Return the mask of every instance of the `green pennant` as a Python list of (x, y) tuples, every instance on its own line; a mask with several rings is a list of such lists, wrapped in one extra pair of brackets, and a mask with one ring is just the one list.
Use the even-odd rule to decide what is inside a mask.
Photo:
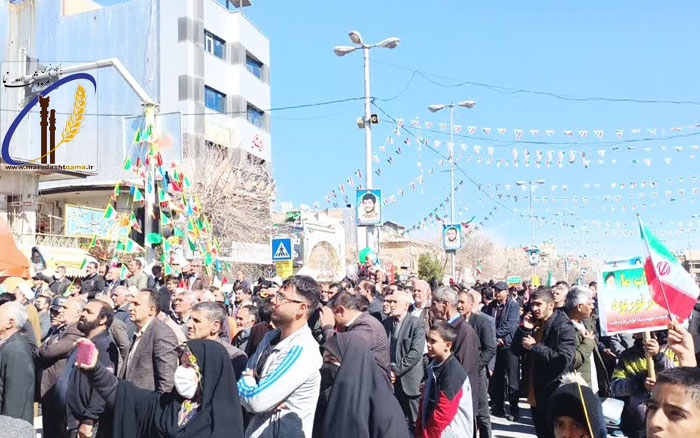
[(170, 264), (164, 262), (164, 274), (167, 275), (172, 275), (172, 270)]
[(210, 253), (206, 253), (204, 261), (207, 266), (210, 266), (213, 262), (213, 261), (212, 257)]
[(124, 163), (123, 170), (130, 170), (132, 166), (131, 159), (129, 158), (128, 157)]
[(161, 224), (164, 225), (169, 225), (171, 222), (171, 220), (164, 214), (162, 210), (161, 209), (160, 216)]
[(185, 233), (180, 228), (176, 227), (174, 229), (174, 235), (178, 237), (184, 238), (185, 237)]
[(157, 245), (162, 243), (163, 237), (160, 233), (148, 233), (147, 235), (146, 242), (152, 245)]
[(163, 239), (163, 251), (169, 253), (171, 250), (171, 245), (168, 241), (167, 239)]
[(104, 218), (108, 219), (112, 218), (115, 214), (116, 213), (110, 202), (106, 208), (104, 214)]
[(85, 268), (88, 262), (87, 258), (85, 257), (82, 262), (79, 269), (82, 270)]
[(134, 136), (132, 143), (139, 143), (141, 140), (141, 132), (140, 128), (138, 128)]
[(189, 245), (191, 251), (195, 251), (196, 247), (195, 242), (193, 242), (189, 237), (187, 238)]
[(134, 193), (133, 201), (136, 202), (145, 200), (144, 199), (143, 195), (141, 192), (138, 188), (135, 188)]
[(90, 243), (89, 248), (92, 248), (96, 246), (97, 242), (97, 235), (94, 235), (93, 238)]
[(165, 263), (166, 259), (166, 254), (163, 252), (162, 252), (159, 258), (160, 262)]
[(120, 280), (122, 280), (126, 279), (128, 274), (128, 270), (126, 266), (124, 265), (122, 265), (120, 273)]

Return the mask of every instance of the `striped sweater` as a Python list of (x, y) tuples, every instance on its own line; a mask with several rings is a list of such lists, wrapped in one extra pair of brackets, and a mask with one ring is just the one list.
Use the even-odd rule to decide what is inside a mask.
[[(320, 370), (322, 363), (319, 347), (307, 324), (285, 339), (279, 342), (280, 332), (276, 330), (267, 333), (248, 363), (248, 370), (259, 370), (259, 380), (246, 374), (238, 382), (238, 390), (242, 406), (249, 412), (253, 414), (245, 433), (246, 438), (270, 437), (303, 438), (311, 437), (316, 406), (320, 388)], [(283, 402), (283, 407), (278, 409)]]

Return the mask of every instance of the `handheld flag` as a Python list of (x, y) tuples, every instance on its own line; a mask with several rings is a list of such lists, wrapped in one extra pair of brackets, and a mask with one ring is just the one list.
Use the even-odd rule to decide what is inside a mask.
[(647, 227), (643, 225), (641, 218), (638, 216), (641, 236), (645, 249), (646, 257), (644, 265), (644, 271), (651, 294), (655, 302), (666, 309), (670, 314), (674, 314), (682, 319), (688, 318), (700, 294), (700, 290), (690, 275), (676, 258)]

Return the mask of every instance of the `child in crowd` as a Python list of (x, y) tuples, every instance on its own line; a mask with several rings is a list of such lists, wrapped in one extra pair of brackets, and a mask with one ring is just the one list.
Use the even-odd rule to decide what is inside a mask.
[(472, 438), (474, 418), (472, 407), (472, 391), (465, 371), (452, 353), (452, 349), (457, 336), (456, 330), (446, 322), (442, 321), (432, 324), (427, 336), (427, 353), (431, 361), (428, 367), (428, 375), (422, 395), (416, 425), (415, 438)]

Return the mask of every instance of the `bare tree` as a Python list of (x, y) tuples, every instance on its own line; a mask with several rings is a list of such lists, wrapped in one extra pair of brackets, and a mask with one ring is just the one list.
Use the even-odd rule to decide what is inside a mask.
[(184, 140), (184, 154), (183, 167), (191, 182), (191, 193), (199, 198), (203, 212), (208, 218), (216, 236), (223, 247), (228, 247), (231, 242), (266, 242), (271, 229), (270, 203), (274, 196), (275, 186), (270, 170), (269, 164), (239, 148), (228, 148), (190, 136)]

